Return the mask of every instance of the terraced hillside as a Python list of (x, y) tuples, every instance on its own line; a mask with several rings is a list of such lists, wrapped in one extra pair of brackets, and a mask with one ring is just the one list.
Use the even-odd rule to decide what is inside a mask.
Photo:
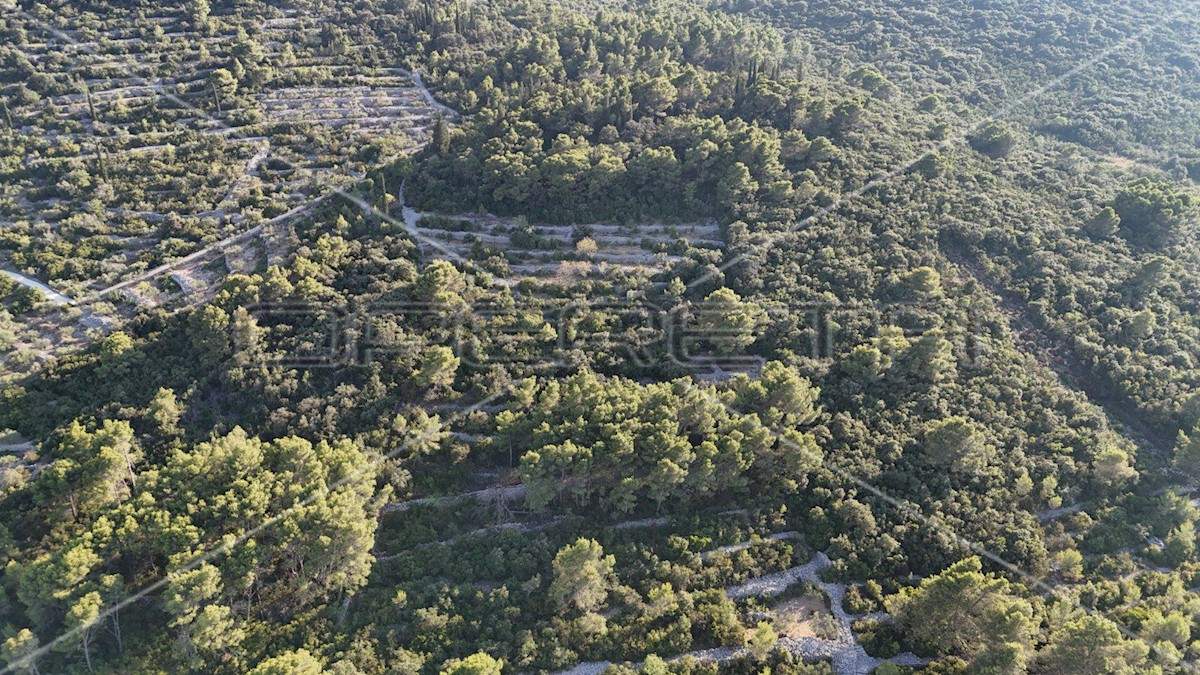
[(652, 277), (660, 277), (690, 249), (719, 251), (723, 244), (722, 233), (715, 223), (668, 225), (659, 223), (622, 225), (595, 223), (578, 226), (532, 225), (526, 220), (491, 216), (424, 214), (411, 209), (405, 211), (405, 221), (413, 220), (413, 229), (427, 257), (469, 261), (511, 283), (528, 282), (570, 284), (589, 278), (632, 277), (659, 287), (667, 283)]
[(437, 103), (415, 74), (401, 68), (350, 63), (320, 37), (320, 20), (262, 5), (201, 18), (177, 8), (128, 9), (100, 14), (86, 10), (22, 12), (11, 19), (10, 33), (18, 38), (5, 47), (5, 79), (15, 87), (5, 106), (8, 132), (0, 143), (2, 237), (0, 265), (11, 277), (49, 289), (51, 303), (76, 305), (66, 318), (54, 315), (21, 323), (16, 351), (45, 356), (51, 349), (89, 342), (86, 332), (116, 326), (136, 307), (177, 306), (211, 298), (228, 273), (258, 271), (287, 251), (287, 226), (318, 199), (352, 187), (379, 158), (414, 151), (428, 141), (438, 117), (453, 118), (453, 112)]
[(1200, 24), (1194, 1), (824, 0), (369, 0), (277, 3), (258, 0), (16, 0), (0, 12), (0, 270), (0, 666), (5, 672), (395, 675), (1189, 675), (1200, 659), (1200, 194), (1196, 190)]

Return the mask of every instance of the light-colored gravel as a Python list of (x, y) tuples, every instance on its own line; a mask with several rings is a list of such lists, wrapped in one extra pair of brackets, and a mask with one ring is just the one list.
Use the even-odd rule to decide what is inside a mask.
[[(819, 552), (806, 564), (762, 577), (726, 589), (727, 595), (733, 599), (779, 595), (790, 585), (802, 580), (813, 582), (823, 589), (830, 601), (831, 611), (837, 622), (837, 635), (832, 641), (815, 638), (782, 638), (776, 645), (788, 650), (806, 662), (831, 661), (835, 673), (839, 675), (867, 675), (882, 663), (889, 661), (901, 666), (918, 667), (930, 664), (930, 660), (910, 653), (901, 654), (891, 659), (881, 659), (869, 656), (857, 641), (852, 629), (852, 617), (845, 611), (842, 602), (847, 589), (846, 584), (822, 582), (818, 574), (832, 564), (826, 553)], [(746, 649), (718, 648), (690, 652), (671, 657), (668, 661), (690, 657), (702, 662), (713, 663), (726, 662), (747, 653)], [(612, 664), (604, 661), (582, 663), (569, 670), (562, 671), (557, 675), (600, 675)], [(782, 533), (775, 538), (793, 533)], [(871, 617), (883, 615), (878, 612)]]

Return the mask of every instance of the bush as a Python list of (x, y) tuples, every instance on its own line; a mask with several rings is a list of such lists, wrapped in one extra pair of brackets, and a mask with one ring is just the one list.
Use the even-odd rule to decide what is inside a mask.
[(1003, 158), (1010, 154), (1016, 143), (1016, 138), (1013, 132), (1006, 126), (997, 122), (992, 122), (985, 126), (975, 135), (969, 141), (972, 148), (981, 153), (995, 159)]
[(893, 626), (876, 620), (866, 620), (853, 623), (853, 629), (863, 647), (869, 655), (878, 658), (892, 658), (901, 652), (900, 640)]

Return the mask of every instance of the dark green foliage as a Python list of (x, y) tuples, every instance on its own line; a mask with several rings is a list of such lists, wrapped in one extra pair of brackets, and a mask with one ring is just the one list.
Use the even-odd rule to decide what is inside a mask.
[(978, 151), (992, 158), (999, 159), (1009, 155), (1016, 143), (1016, 138), (1012, 130), (1001, 123), (993, 122), (984, 126), (970, 138), (970, 145)]
[(1119, 217), (1119, 222), (1131, 240), (1141, 245), (1159, 248), (1179, 242), (1188, 234), (1194, 232), (1196, 218), (1200, 214), (1195, 197), (1188, 191), (1173, 183), (1154, 182), (1143, 178), (1120, 192), (1112, 203), (1112, 208)]
[[(127, 22), (139, 41), (188, 44), (160, 68), (204, 70), (182, 93), (203, 108), (246, 122), (272, 83), (328, 83), (321, 66), (418, 68), (451, 112), (431, 113), (425, 148), (266, 120), (272, 143), (301, 140), (321, 162), (361, 174), (354, 192), (389, 218), (332, 197), (288, 225), (266, 261), (211, 264), (212, 292), (183, 311), (149, 310), (0, 391), (0, 443), (0, 552), (6, 561), (0, 658), (10, 665), (70, 629), (70, 638), (37, 659), (41, 672), (402, 673), (457, 675), (560, 671), (588, 660), (641, 663), (615, 672), (829, 674), (773, 642), (782, 626), (773, 599), (739, 597), (726, 589), (829, 555), (825, 578), (850, 584), (841, 608), (857, 616), (858, 640), (875, 657), (912, 649), (937, 659), (927, 673), (1179, 672), (1196, 658), (1197, 508), (1179, 488), (1200, 463), (1200, 255), (1194, 246), (1198, 77), (1195, 27), (1180, 21), (1047, 89), (1049, 79), (1143, 31), (1168, 3), (1131, 0), (1118, 11), (1090, 0), (1063, 7), (1025, 3), (745, 0), (734, 2), (368, 2), (298, 7), (299, 34), (281, 40), (271, 25), (291, 21), (260, 4), (192, 1), (166, 38), (142, 6), (97, 22)], [(16, 265), (57, 281), (120, 275), (109, 255), (127, 239), (146, 244), (139, 266), (185, 254), (248, 221), (200, 217), (227, 184), (224, 144), (201, 134), (179, 140), (180, 166), (116, 162), (113, 135), (81, 154), (50, 132), (59, 117), (46, 98), (81, 90), (27, 52), (35, 25), (6, 17), (0, 54), (3, 135), (6, 221), (17, 217), (22, 195), (71, 201), (54, 215), (66, 236), (48, 237), (27, 221), (0, 230), (0, 245)], [(47, 345), (23, 342), (14, 325), (57, 318), (33, 291), (0, 283), (0, 346), (13, 373)], [(580, 263), (612, 246), (605, 238), (651, 250), (644, 272), (521, 278), (519, 265)], [(84, 92), (93, 123), (168, 133), (183, 112), (165, 104), (99, 106)], [(112, 228), (91, 209), (142, 201), (165, 183), (183, 195), (162, 219)], [(394, 219), (401, 190), (442, 243), (463, 238), (466, 261), (443, 255)], [(316, 367), (285, 367), (278, 359), (323, 353), (333, 323), (355, 347)], [(668, 657), (716, 647), (748, 649), (719, 664)], [(237, 208), (278, 214), (288, 207), (252, 191)], [(63, 3), (33, 11), (69, 23), (90, 10)], [(678, 354), (674, 330), (697, 331), (696, 353)], [(262, 303), (316, 308), (308, 313), (251, 314)], [(780, 599), (820, 591), (807, 581), (790, 584)], [(701, 244), (669, 233), (702, 222)], [(67, 158), (66, 168), (38, 168), (24, 158)], [(109, 613), (112, 603), (146, 588), (145, 598)], [(735, 359), (734, 373), (692, 361)]]

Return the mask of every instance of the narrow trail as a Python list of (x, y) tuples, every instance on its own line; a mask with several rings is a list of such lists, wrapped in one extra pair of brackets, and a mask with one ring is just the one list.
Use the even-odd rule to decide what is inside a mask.
[(427, 103), (438, 112), (450, 119), (454, 119), (458, 117), (458, 112), (436, 100), (432, 93), (425, 84), (419, 70), (413, 70), (410, 74), (415, 85), (418, 90)]
[[(568, 520), (568, 516), (558, 515), (542, 521), (529, 521), (513, 520), (493, 524), (455, 535), (444, 539), (414, 544), (401, 551), (375, 551), (376, 562), (384, 562), (413, 552), (431, 547), (452, 545), (471, 538), (489, 537), (504, 531), (536, 532), (551, 528)], [(413, 506), (420, 505), (440, 506), (451, 505), (467, 499), (475, 499), (484, 504), (518, 499), (524, 497), (526, 490), (523, 485), (504, 486), (440, 497), (424, 498), (386, 505), (380, 514), (402, 512)], [(670, 517), (660, 517), (623, 521), (606, 527), (612, 530), (624, 530), (665, 526), (670, 523)], [(754, 543), (748, 541), (708, 552), (706, 556), (718, 552), (730, 552), (747, 548)], [(783, 540), (796, 538), (798, 533), (788, 532), (770, 536), (769, 539)]]
[[(837, 623), (836, 635), (832, 639), (808, 638), (781, 638), (776, 644), (807, 662), (830, 660), (837, 675), (866, 675), (885, 662), (912, 667), (927, 665), (931, 660), (906, 652), (890, 659), (873, 658), (862, 647), (853, 631), (853, 622), (864, 617), (888, 621), (886, 613), (878, 612), (861, 617), (849, 614), (844, 608), (843, 601), (848, 588), (846, 584), (822, 581), (819, 574), (833, 564), (826, 553), (820, 552), (805, 564), (749, 580), (724, 589), (727, 596), (735, 600), (753, 597), (768, 598), (780, 595), (798, 581), (807, 581), (818, 587), (829, 599), (830, 611)], [(485, 504), (519, 499), (526, 494), (525, 485), (499, 486), (447, 496), (422, 498), (386, 505), (382, 513), (403, 512), (416, 505), (444, 506), (471, 498)], [(376, 561), (383, 562), (433, 546), (450, 545), (473, 537), (488, 537), (507, 530), (536, 532), (560, 523), (565, 519), (558, 517), (539, 522), (512, 521), (495, 524), (440, 540), (419, 544), (402, 551), (379, 554)], [(671, 656), (668, 662), (690, 657), (706, 663), (723, 663), (748, 654), (746, 648), (712, 648)], [(747, 549), (759, 541), (788, 541), (802, 538), (797, 531), (785, 531), (754, 539), (721, 546), (702, 553), (702, 561), (718, 554), (730, 554)], [(557, 675), (598, 675), (613, 664), (606, 662), (583, 662)], [(608, 527), (614, 530), (661, 526), (670, 523), (668, 516), (625, 521)]]
[(259, 148), (255, 155), (250, 158), (242, 174), (231, 183), (225, 194), (217, 204), (214, 210), (220, 210), (228, 204), (232, 204), (239, 190), (249, 177), (257, 175), (259, 165), (269, 157), (271, 149), (270, 140), (261, 140), (259, 144)]
[[(136, 277), (125, 280), (80, 299), (81, 304), (90, 303), (197, 260), (214, 251), (243, 242), (259, 234), (264, 226), (296, 215), (319, 203), (328, 195), (324, 195), (291, 210), (277, 218), (201, 249), (187, 256), (165, 263)], [(212, 132), (238, 136), (240, 141), (260, 143), (259, 151), (250, 159), (242, 175), (232, 183), (212, 214), (225, 215), (223, 207), (235, 198), (237, 191), (247, 177), (258, 172), (259, 165), (271, 155), (271, 143), (266, 137), (245, 135), (241, 127), (231, 126), (225, 120), (214, 118), (197, 109), (197, 113), (215, 122), (220, 128)], [(434, 112), (452, 120), (459, 118), (459, 113), (438, 101), (423, 81), (420, 72), (397, 69), (383, 69), (411, 79), (412, 87), (384, 87), (381, 94), (375, 91), (377, 87), (364, 86), (350, 89), (370, 93), (369, 101), (377, 103), (381, 95), (408, 93), (411, 98), (421, 100)], [(111, 89), (91, 92), (91, 97), (101, 101), (117, 96), (144, 93), (148, 99), (164, 95), (190, 108), (195, 107), (180, 101), (172, 92), (179, 80), (169, 82), (139, 76), (131, 71), (120, 79), (127, 84)], [(76, 304), (73, 300), (36, 281), (13, 272), (0, 271), (24, 285), (40, 289), (55, 304)], [(98, 42), (70, 41), (68, 45), (93, 55), (99, 47)], [(64, 103), (79, 104), (89, 99), (87, 93), (71, 93), (60, 96)], [(141, 45), (142, 37), (114, 40), (118, 44)], [(139, 65), (126, 57), (117, 62), (127, 68)], [(149, 151), (166, 146), (143, 146), (132, 150)], [(396, 120), (417, 119), (413, 116), (406, 115)], [(328, 86), (313, 90), (326, 93)], [(46, 44), (57, 44), (60, 40), (48, 40)]]
[(427, 506), (449, 504), (468, 499), (473, 499), (485, 503), (489, 502), (508, 501), (524, 497), (526, 493), (526, 487), (522, 484), (510, 486), (494, 487), (456, 495), (420, 498), (401, 502), (390, 503), (383, 507), (381, 514), (407, 511), (414, 506), (429, 505)]
[[(107, 287), (95, 289), (104, 282), (94, 278), (77, 298), (69, 297), (36, 280), (13, 271), (0, 271), (23, 285), (39, 290), (56, 306), (80, 305), (81, 313), (68, 318), (74, 329), (71, 335), (50, 332), (69, 328), (67, 323), (57, 321), (33, 328), (33, 337), (22, 341), (21, 347), (34, 350), (40, 362), (48, 360), (61, 351), (90, 344), (95, 336), (80, 329), (108, 329), (122, 322), (118, 315), (96, 306), (118, 293), (127, 292), (138, 307), (155, 303), (134, 291), (140, 284), (168, 274), (174, 274), (265, 235), (274, 224), (293, 218), (315, 207), (333, 194), (340, 194), (368, 212), (375, 208), (335, 184), (332, 192), (311, 198), (281, 215), (210, 244), (183, 257), (173, 259)], [(129, 122), (113, 126), (129, 131), (135, 141), (170, 139), (189, 129), (206, 136), (219, 135), (231, 142), (258, 144), (258, 148), (236, 180), (232, 181), (213, 210), (188, 214), (193, 217), (214, 217), (224, 219), (232, 227), (248, 227), (245, 216), (232, 209), (251, 176), (263, 177), (262, 166), (276, 150), (267, 136), (251, 134), (258, 124), (234, 125), (224, 116), (214, 117), (174, 95), (178, 84), (197, 80), (177, 77), (165, 82), (158, 75), (140, 76), (140, 64), (124, 55), (105, 67), (122, 68), (119, 77), (93, 79), (92, 84), (119, 82), (119, 86), (91, 92), (96, 101), (107, 101), (121, 94), (144, 94), (146, 101), (165, 96), (196, 115), (175, 117), (176, 128), (166, 131), (135, 133)], [(428, 141), (427, 134), (435, 114), (455, 121), (462, 116), (436, 99), (417, 72), (384, 68), (388, 76), (352, 74), (360, 84), (345, 90), (365, 93), (359, 97), (370, 108), (347, 122), (375, 127), (375, 121), (414, 123), (403, 131), (415, 137), (419, 147)], [(87, 93), (74, 93), (61, 100), (67, 114), (81, 113), (88, 98)], [(166, 214), (152, 211), (113, 209), (112, 214), (139, 217), (151, 222), (162, 222)], [(144, 153), (167, 148), (165, 142), (121, 149), (135, 153)], [(210, 289), (221, 280), (200, 272), (191, 274)], [(285, 179), (270, 181), (277, 189), (301, 183)], [(340, 178), (362, 180), (364, 173), (352, 170)], [(295, 164), (275, 152), (274, 156), (295, 169)], [(289, 193), (286, 198), (290, 202), (297, 194)], [(302, 153), (306, 159), (315, 160), (315, 156)], [(316, 186), (316, 177), (305, 183)], [(83, 51), (94, 54), (94, 49), (86, 47)], [(380, 84), (380, 79), (389, 79), (387, 84)], [(210, 124), (196, 125), (201, 119)], [(328, 175), (334, 172), (321, 170), (321, 174)], [(200, 69), (199, 75), (212, 69)], [(314, 91), (325, 92), (328, 86)], [(44, 341), (52, 346), (43, 349)]]
[(446, 539), (415, 544), (403, 550), (376, 556), (376, 562), (384, 562), (430, 548), (440, 546), (451, 546), (472, 539), (489, 537), (505, 531), (518, 531), (524, 533), (532, 533), (551, 528), (566, 520), (562, 517), (556, 517), (544, 522), (504, 522), (456, 535)]
[(309, 210), (324, 200), (326, 195), (300, 205), (261, 224), (217, 242), (181, 258), (169, 261), (142, 274), (96, 292), (84, 301), (91, 302), (159, 276), (203, 257), (215, 251), (220, 251), (258, 236), (264, 228), (284, 222)]
[(1036, 325), (1029, 306), (1021, 297), (987, 275), (975, 258), (962, 247), (942, 242), (941, 249), (944, 256), (960, 270), (974, 279), (997, 300), (997, 308), (1006, 320), (1015, 343), (1024, 352), (1032, 356), (1052, 373), (1063, 386), (1083, 393), (1092, 402), (1103, 410), (1107, 417), (1117, 422), (1114, 429), (1135, 444), (1139, 450), (1158, 460), (1164, 472), (1175, 476), (1170, 466), (1174, 442), (1145, 423), (1140, 412), (1128, 402), (1115, 395), (1098, 381), (1090, 366), (1083, 362), (1069, 346), (1047, 334)]
[[(755, 541), (745, 541), (737, 543), (726, 545), (705, 552), (700, 555), (701, 560), (705, 561), (716, 555), (723, 554), (730, 554), (739, 552), (748, 549), (756, 543)], [(784, 541), (797, 540), (802, 538), (801, 534), (796, 531), (787, 531), (766, 536), (761, 540), (762, 542), (773, 541)]]
[(31, 441), (25, 441), (25, 442), (5, 444), (0, 444), (0, 454), (10, 454), (17, 455), (36, 451), (36, 445)]
[(1043, 523), (1051, 522), (1068, 515), (1080, 512), (1084, 508), (1084, 503), (1075, 503), (1070, 505), (1061, 507), (1044, 510), (1036, 514), (1039, 521)]
[[(823, 551), (807, 563), (784, 571), (766, 575), (726, 589), (726, 594), (732, 599), (776, 596), (798, 581), (809, 581), (822, 589), (829, 599), (831, 612), (837, 622), (837, 634), (834, 639), (826, 640), (818, 638), (780, 638), (775, 646), (785, 649), (808, 663), (830, 660), (836, 675), (866, 675), (885, 662), (907, 667), (921, 667), (929, 664), (931, 660), (906, 652), (890, 659), (871, 657), (859, 643), (852, 629), (853, 621), (859, 618), (846, 612), (842, 604), (847, 588), (845, 584), (823, 582), (818, 574), (833, 563)], [(667, 658), (668, 663), (691, 657), (703, 663), (721, 664), (750, 654), (749, 649), (727, 647), (692, 651)], [(605, 661), (581, 663), (555, 675), (600, 675), (613, 663)], [(883, 614), (875, 613), (870, 618), (883, 618)]]
[(9, 277), (21, 285), (38, 290), (52, 303), (60, 306), (75, 305), (76, 301), (63, 294), (56, 291), (44, 283), (26, 276), (17, 272), (5, 269), (0, 269), (0, 274)]

